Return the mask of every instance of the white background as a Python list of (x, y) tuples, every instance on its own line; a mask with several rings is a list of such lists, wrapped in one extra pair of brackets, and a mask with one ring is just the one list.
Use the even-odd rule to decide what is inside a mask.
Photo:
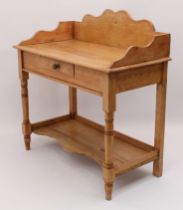
[[(62, 209), (66, 210), (75, 209), (139, 209), (170, 209), (183, 210), (183, 205), (181, 201), (183, 192), (183, 183), (182, 179), (183, 173), (182, 159), (183, 137), (182, 133), (183, 123), (183, 45), (182, 39), (183, 35), (183, 3), (179, 0), (170, 1), (164, 0), (152, 1), (140, 0), (136, 1), (132, 0), (125, 1), (119, 0), (94, 0), (90, 1), (82, 0), (54, 0), (50, 1), (40, 0), (25, 1), (21, 0), (0, 0), (0, 76), (0, 210), (10, 210), (14, 209), (21, 210), (53, 210)], [(94, 162), (84, 157), (63, 152), (58, 146), (57, 142), (44, 137), (32, 136), (32, 149), (29, 153), (24, 151), (21, 132), (21, 124), (22, 118), (21, 107), (20, 88), (18, 76), (18, 67), (16, 50), (11, 47), (25, 39), (29, 38), (38, 30), (53, 30), (59, 21), (72, 20), (80, 20), (86, 14), (100, 15), (105, 9), (126, 10), (136, 19), (148, 19), (152, 21), (158, 31), (172, 33), (171, 56), (173, 60), (169, 66), (167, 105), (167, 113), (165, 143), (165, 163), (164, 176), (158, 180), (151, 175), (152, 165), (148, 165), (119, 177), (114, 188), (113, 199), (110, 203), (104, 200), (103, 183), (100, 170)], [(117, 96), (117, 111), (115, 115), (115, 128), (142, 139), (148, 142), (153, 142), (155, 99), (155, 86), (128, 92)], [(29, 84), (31, 121), (39, 120), (68, 112), (68, 106), (67, 87), (35, 76), (30, 76)], [(101, 98), (79, 91), (79, 113), (99, 122), (103, 122), (103, 116)]]

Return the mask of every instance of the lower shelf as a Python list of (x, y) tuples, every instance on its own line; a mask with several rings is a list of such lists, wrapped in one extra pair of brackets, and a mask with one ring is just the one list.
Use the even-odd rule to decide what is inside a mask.
[[(57, 139), (60, 144), (66, 151), (78, 153), (89, 157), (95, 160), (102, 165), (104, 161), (104, 127), (100, 125), (82, 117), (78, 116), (74, 119), (71, 119), (69, 115), (38, 123), (32, 124), (33, 132), (40, 135), (45, 135)], [(134, 139), (130, 137), (115, 131), (114, 133), (113, 156), (115, 171), (116, 175), (137, 167), (156, 159), (158, 154), (157, 150), (153, 147), (149, 145)]]

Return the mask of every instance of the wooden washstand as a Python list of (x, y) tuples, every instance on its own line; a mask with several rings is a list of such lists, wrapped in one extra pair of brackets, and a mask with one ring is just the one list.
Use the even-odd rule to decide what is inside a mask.
[[(115, 179), (118, 175), (145, 164), (154, 161), (153, 174), (158, 177), (162, 176), (163, 162), (163, 151), (165, 119), (166, 86), (167, 80), (167, 65), (170, 58), (170, 34), (156, 32), (154, 27), (151, 22), (144, 20), (136, 21), (132, 19), (126, 11), (114, 12), (110, 10), (106, 10), (101, 16), (97, 17), (86, 15), (81, 22), (77, 22), (73, 21), (60, 23), (56, 29), (52, 31), (38, 31), (31, 39), (21, 42), (19, 45), (15, 46), (18, 50), (19, 66), (19, 75), (21, 83), (23, 115), (23, 132), (26, 150), (30, 150), (31, 133), (49, 136), (55, 138), (66, 151), (73, 152), (88, 156), (101, 165), (103, 172), (103, 177), (105, 185), (106, 199), (110, 200), (112, 196), (112, 190)], [(153, 84), (157, 85), (156, 94), (156, 106), (155, 129), (154, 145), (149, 145), (119, 132), (115, 131), (113, 127), (114, 112), (116, 111), (116, 94)], [(28, 86), (28, 78), (31, 73), (56, 81), (69, 86), (69, 91), (70, 113), (67, 115), (34, 123), (30, 122), (29, 117)], [(77, 112), (77, 88), (102, 97), (105, 122), (104, 126), (98, 124), (82, 117)]]

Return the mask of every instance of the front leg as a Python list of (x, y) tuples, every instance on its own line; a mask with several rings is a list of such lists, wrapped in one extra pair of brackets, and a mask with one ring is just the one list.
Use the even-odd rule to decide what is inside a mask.
[(103, 108), (105, 115), (105, 120), (104, 139), (104, 150), (105, 154), (104, 155), (103, 172), (103, 176), (105, 184), (105, 189), (106, 197), (107, 201), (112, 199), (112, 193), (113, 185), (115, 178), (114, 166), (113, 161), (113, 142), (114, 138), (113, 125), (113, 118), (114, 112), (116, 108), (116, 97), (114, 89), (114, 84), (112, 79), (110, 75), (106, 75), (105, 80), (105, 85), (103, 97)]
[(164, 142), (164, 138), (165, 122), (165, 118), (166, 100), (166, 95), (167, 77), (167, 63), (165, 63), (163, 64), (162, 75), (161, 83), (157, 84), (156, 95), (156, 113), (155, 128), (155, 132), (154, 145), (157, 150), (158, 148), (159, 154), (158, 159), (154, 161), (153, 168), (153, 174), (158, 177), (162, 176), (163, 168), (163, 158)]
[(111, 200), (112, 199), (112, 195), (113, 183), (115, 178), (113, 160), (112, 161), (113, 144), (113, 140), (114, 136), (113, 131), (113, 113), (110, 113), (106, 112), (105, 115), (105, 123), (104, 138), (104, 142), (105, 160), (103, 166), (103, 176), (105, 184), (105, 188), (106, 198), (107, 200)]
[(30, 134), (31, 136), (31, 125), (29, 119), (29, 108), (28, 91), (28, 73), (24, 72), (22, 72), (21, 83), (21, 92), (22, 102), (23, 116), (22, 131), (23, 129), (24, 141), (26, 150), (30, 150), (30, 145), (31, 139)]

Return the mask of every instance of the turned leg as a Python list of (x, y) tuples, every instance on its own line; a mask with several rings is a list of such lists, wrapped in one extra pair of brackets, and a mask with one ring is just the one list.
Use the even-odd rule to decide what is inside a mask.
[(26, 150), (30, 150), (30, 146), (31, 138), (30, 136), (31, 132), (31, 125), (29, 119), (29, 109), (28, 92), (28, 86), (27, 88), (28, 82), (28, 73), (24, 72), (22, 73), (21, 82), (21, 91), (22, 101), (23, 117), (22, 129), (23, 131), (25, 146)]
[(70, 114), (71, 118), (74, 119), (77, 114), (77, 89), (72, 87), (69, 87), (69, 100)]
[(112, 150), (114, 134), (113, 133), (113, 113), (111, 112), (112, 113), (105, 112), (105, 122), (104, 139), (104, 147), (105, 155), (104, 159), (105, 159), (103, 167), (103, 173), (105, 185), (106, 198), (107, 200), (111, 200), (112, 199), (112, 195), (113, 183), (115, 178), (114, 171), (114, 167), (112, 159)]
[(112, 193), (113, 185), (115, 178), (114, 168), (113, 159), (113, 141), (114, 137), (113, 128), (113, 118), (114, 112), (116, 108), (116, 101), (114, 87), (114, 83), (110, 75), (107, 75), (106, 78), (105, 82), (106, 82), (103, 98), (103, 109), (105, 114), (105, 118), (104, 137), (104, 154), (103, 173), (103, 177), (105, 185), (105, 189), (106, 197), (107, 201), (112, 199)]
[(161, 83), (157, 84), (156, 95), (156, 111), (155, 128), (155, 132), (154, 145), (157, 150), (158, 148), (159, 153), (158, 155), (158, 159), (155, 160), (153, 166), (153, 175), (158, 177), (162, 176), (163, 168), (163, 158), (164, 140), (165, 121), (165, 117), (166, 99), (166, 93), (167, 75), (167, 63), (165, 63), (164, 65), (163, 63), (162, 78)]

